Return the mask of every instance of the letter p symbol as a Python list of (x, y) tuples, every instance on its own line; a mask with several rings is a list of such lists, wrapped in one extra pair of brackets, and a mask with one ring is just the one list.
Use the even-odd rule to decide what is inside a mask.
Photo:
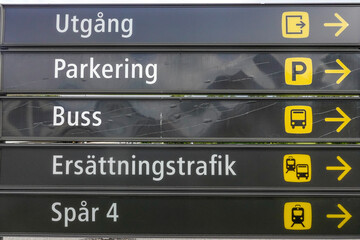
[(313, 73), (312, 66), (312, 60), (309, 58), (287, 58), (285, 62), (285, 81), (287, 85), (310, 85), (312, 82)]

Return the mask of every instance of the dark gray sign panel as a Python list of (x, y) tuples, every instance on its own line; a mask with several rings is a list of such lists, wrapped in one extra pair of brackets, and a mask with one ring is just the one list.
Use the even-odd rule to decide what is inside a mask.
[(37, 93), (74, 93), (97, 92), (126, 93), (254, 93), (314, 93), (360, 93), (360, 74), (358, 70), (360, 66), (360, 54), (356, 52), (296, 52), (288, 50), (284, 52), (254, 52), (248, 51), (216, 52), (120, 52), (106, 50), (90, 52), (30, 52), (26, 51), (14, 52), (2, 52), (2, 92), (11, 93), (22, 93), (26, 92)]
[(0, 234), (4, 236), (25, 234), (30, 235), (53, 235), (77, 236), (81, 235), (94, 236), (141, 237), (139, 236), (180, 237), (246, 237), (256, 236), (263, 237), (315, 237), (319, 238), (338, 237), (358, 238), (360, 234), (360, 199), (359, 195), (351, 196), (309, 196), (305, 194), (300, 196), (278, 195), (237, 195), (231, 196), (223, 194), (209, 196), (197, 194), (178, 195), (132, 194), (81, 194), (22, 194), (0, 193)]
[(3, 45), (9, 46), (30, 45), (52, 46), (57, 45), (226, 45), (348, 45), (360, 45), (360, 29), (358, 25), (359, 5), (333, 5), (235, 5), (231, 6), (213, 5), (204, 6), (200, 5), (184, 5), (178, 6), (160, 5), (154, 6), (148, 5), (144, 6), (118, 5), (67, 6), (61, 5), (31, 6), (4, 5), (4, 14)]
[(360, 148), (355, 145), (350, 146), (278, 145), (238, 145), (234, 146), (194, 145), (90, 145), (86, 144), (80, 145), (7, 145), (1, 146), (0, 178), (0, 189), (23, 189), (82, 190), (86, 189), (143, 190), (157, 189), (166, 190), (249, 190), (253, 191), (288, 190), (296, 191), (317, 190), (358, 191), (360, 187), (359, 171), (360, 167), (359, 154)]
[(360, 133), (359, 129), (360, 101), (356, 97), (340, 98), (250, 98), (145, 98), (141, 99), (129, 98), (52, 98), (3, 98), (2, 100), (2, 140), (46, 140), (69, 141), (93, 141), (97, 140), (134, 141), (238, 141), (272, 142), (277, 141), (345, 142), (355, 142), (360, 141)]

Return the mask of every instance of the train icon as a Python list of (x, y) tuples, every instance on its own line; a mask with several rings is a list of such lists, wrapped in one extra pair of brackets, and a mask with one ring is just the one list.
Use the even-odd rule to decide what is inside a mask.
[(285, 172), (288, 173), (290, 171), (295, 171), (296, 167), (296, 160), (291, 156), (289, 156), (286, 160), (286, 167), (287, 171)]
[(291, 156), (289, 156), (286, 160), (286, 169), (287, 169), (286, 173), (288, 173), (290, 171), (294, 171), (296, 174), (296, 176), (298, 179), (303, 178), (308, 179), (309, 175), (309, 166), (306, 164), (296, 164), (296, 160)]
[(289, 154), (284, 156), (284, 165), (283, 169), (284, 173), (284, 177), (285, 181), (290, 182), (307, 182), (311, 181), (311, 159), (309, 155), (303, 154)]
[(311, 229), (312, 223), (312, 210), (311, 203), (307, 202), (286, 202), (284, 205), (284, 225), (285, 229), (292, 230), (307, 230)]
[(293, 206), (291, 213), (292, 211), (291, 217), (293, 222), (291, 226), (292, 227), (296, 224), (300, 224), (304, 227), (305, 227), (303, 223), (304, 221), (304, 216), (305, 216), (304, 212), (304, 208), (302, 208), (300, 204), (296, 204), (294, 208)]

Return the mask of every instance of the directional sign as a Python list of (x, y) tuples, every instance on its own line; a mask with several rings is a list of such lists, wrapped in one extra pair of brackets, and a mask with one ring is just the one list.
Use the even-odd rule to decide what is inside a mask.
[(11, 93), (22, 93), (26, 92), (39, 93), (70, 93), (106, 92), (123, 93), (239, 93), (360, 93), (360, 70), (360, 55), (359, 51), (349, 52), (256, 52), (252, 51), (212, 52), (136, 52), (103, 51), (85, 52), (79, 51), (57, 52), (9, 51), (2, 52), (2, 92)]
[(339, 122), (343, 123), (336, 129), (336, 132), (340, 132), (344, 129), (343, 128), (347, 126), (347, 125), (351, 120), (351, 118), (346, 115), (341, 109), (342, 108), (337, 107), (336, 110), (342, 116), (338, 118), (325, 118), (325, 122)]
[(339, 45), (360, 45), (360, 29), (357, 25), (360, 5), (234, 5), (230, 6), (222, 5), (161, 5), (135, 6), (123, 5), (61, 6), (55, 5), (31, 6), (4, 5), (3, 10), (4, 21), (3, 38), (3, 46), (34, 45), (48, 46), (57, 45), (189, 45), (316, 45), (320, 44)]
[(350, 73), (352, 71), (348, 69), (345, 64), (344, 64), (340, 61), (342, 60), (336, 59), (336, 61), (339, 65), (342, 68), (340, 69), (333, 69), (325, 70), (325, 73), (332, 74), (341, 74), (339, 78), (336, 82), (336, 84), (340, 84)]
[(340, 181), (349, 173), (352, 168), (339, 156), (337, 156), (337, 158), (342, 165), (343, 166), (328, 166), (327, 165), (326, 170), (333, 171), (342, 171), (341, 175), (338, 177), (338, 181)]
[(338, 13), (334, 13), (335, 17), (340, 21), (336, 23), (324, 23), (324, 26), (327, 27), (340, 27), (338, 31), (335, 34), (336, 38), (337, 37), (349, 26), (349, 23), (344, 20)]
[(156, 98), (152, 97), (137, 99), (127, 97), (107, 98), (6, 98), (2, 98), (2, 140), (43, 140), (76, 141), (108, 140), (123, 141), (131, 140), (148, 141), (244, 141), (267, 142), (281, 141), (342, 142), (355, 142), (360, 140), (360, 117), (360, 99), (355, 97), (339, 98), (215, 98)]
[(338, 228), (342, 228), (345, 224), (346, 222), (350, 220), (352, 216), (351, 215), (341, 204), (339, 204), (337, 205), (340, 210), (341, 210), (342, 214), (327, 214), (327, 218), (341, 218), (339, 219), (343, 218), (343, 222), (342, 220), (338, 226)]
[(358, 158), (360, 147), (356, 145), (349, 146), (287, 145), (169, 145), (91, 145), (87, 144), (79, 145), (17, 145), (6, 144), (1, 146), (0, 175), (0, 189), (49, 189), (54, 190), (67, 189), (76, 190), (93, 189), (138, 190), (165, 189), (180, 190), (257, 190), (261, 191), (282, 190), (304, 191), (313, 190), (360, 191), (360, 162)]
[(311, 196), (304, 194), (298, 196), (269, 194), (265, 196), (257, 194), (239, 194), (231, 196), (224, 194), (213, 194), (209, 196), (202, 194), (171, 194), (127, 193), (111, 194), (99, 193), (65, 194), (54, 194), (8, 193), (1, 192), (0, 197), (0, 234), (4, 236), (19, 235), (59, 234), (69, 236), (89, 235), (96, 236), (138, 237), (142, 236), (163, 237), (188, 236), (199, 237), (270, 237), (318, 237), (325, 238), (329, 236), (358, 238), (360, 234), (359, 222), (360, 218), (360, 199), (359, 195), (339, 196)]

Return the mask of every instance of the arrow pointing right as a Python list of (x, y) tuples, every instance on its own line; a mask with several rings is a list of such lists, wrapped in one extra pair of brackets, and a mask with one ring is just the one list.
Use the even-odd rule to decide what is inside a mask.
[(338, 106), (336, 109), (337, 110), (339, 114), (340, 113), (342, 117), (340, 118), (325, 118), (325, 122), (342, 122), (342, 123), (336, 130), (337, 132), (341, 132), (341, 130), (351, 121), (351, 117), (350, 119)]
[(343, 227), (346, 222), (350, 220), (349, 219), (353, 216), (340, 204), (338, 204), (337, 207), (341, 210), (343, 214), (327, 214), (326, 217), (329, 218), (344, 218), (337, 227), (339, 228), (339, 229)]
[(301, 20), (299, 24), (297, 24), (295, 25), (300, 26), (301, 30), (306, 24), (302, 21)]
[(327, 170), (333, 171), (331, 170), (339, 171), (343, 170), (342, 174), (338, 177), (338, 181), (340, 181), (349, 173), (352, 168), (339, 156), (337, 156), (337, 160), (344, 166), (327, 166), (326, 169)]
[(343, 69), (333, 69), (325, 70), (325, 73), (334, 74), (338, 74), (342, 73), (341, 77), (336, 81), (336, 84), (340, 84), (347, 76), (347, 75), (351, 73), (351, 69), (350, 71), (349, 68), (347, 68), (345, 64), (344, 64), (338, 59), (336, 59), (336, 61), (340, 66)]
[(336, 23), (324, 23), (324, 26), (327, 27), (340, 27), (340, 28), (335, 34), (336, 38), (337, 37), (350, 25), (337, 13), (334, 14), (335, 16), (340, 22)]

